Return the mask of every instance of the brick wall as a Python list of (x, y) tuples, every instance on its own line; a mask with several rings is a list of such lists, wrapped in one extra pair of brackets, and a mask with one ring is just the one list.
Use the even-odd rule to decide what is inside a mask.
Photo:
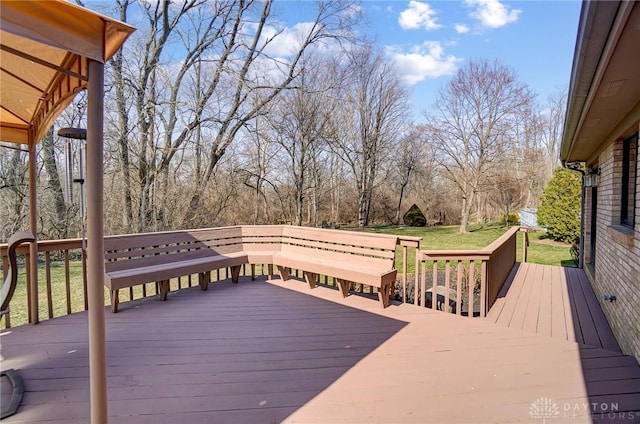
[[(622, 139), (609, 146), (600, 155), (598, 159), (600, 170), (600, 181), (598, 189), (597, 208), (596, 253), (595, 264), (592, 268), (585, 266), (595, 293), (623, 351), (634, 356), (640, 361), (640, 184), (636, 185), (635, 229), (627, 229), (619, 226), (620, 222), (622, 171)], [(590, 205), (591, 197), (587, 190), (587, 206), (585, 210), (585, 233), (590, 233), (591, 210)], [(590, 234), (585, 234), (584, 262), (588, 265), (591, 261), (590, 254)], [(615, 294), (618, 300), (611, 303), (603, 300), (606, 294)]]

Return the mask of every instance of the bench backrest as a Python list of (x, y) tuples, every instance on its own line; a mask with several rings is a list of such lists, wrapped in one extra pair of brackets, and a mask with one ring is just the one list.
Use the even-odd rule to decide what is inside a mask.
[(140, 267), (217, 255), (222, 255), (242, 251), (242, 240), (240, 227), (223, 227), (217, 228), (151, 233), (134, 234), (105, 237), (104, 243), (106, 272), (116, 271), (133, 267)]
[(262, 225), (256, 226), (247, 225), (240, 226), (152, 233), (131, 234), (105, 237), (105, 267), (107, 272), (197, 258), (241, 252), (250, 254), (260, 252), (288, 252), (309, 255), (320, 258), (336, 259), (336, 254), (351, 255), (361, 263), (365, 263), (390, 269), (393, 268), (397, 240), (396, 236), (360, 232), (281, 225)]
[(265, 251), (276, 252), (281, 250), (283, 229), (283, 225), (244, 225), (240, 227), (242, 236), (242, 250), (248, 253)]
[(284, 226), (281, 251), (309, 255), (320, 258), (336, 259), (336, 254), (347, 254), (351, 255), (360, 262), (369, 263), (373, 266), (382, 266), (391, 269), (394, 263), (397, 240), (397, 236), (350, 231), (291, 226)]

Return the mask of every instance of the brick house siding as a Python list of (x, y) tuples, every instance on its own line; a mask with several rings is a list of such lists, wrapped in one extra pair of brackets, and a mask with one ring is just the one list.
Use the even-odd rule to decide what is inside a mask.
[[(608, 146), (599, 154), (596, 162), (592, 166), (598, 165), (600, 170), (600, 180), (597, 190), (597, 202), (595, 264), (591, 254), (592, 195), (590, 189), (585, 190), (584, 260), (585, 268), (595, 293), (623, 351), (634, 356), (640, 361), (640, 183), (640, 178), (636, 178), (635, 215), (635, 225), (633, 229), (620, 225), (622, 190), (622, 153), (623, 139), (621, 138)], [(604, 295), (614, 294), (618, 299), (614, 302), (604, 301)], [(640, 156), (636, 155), (636, 169), (640, 169)]]

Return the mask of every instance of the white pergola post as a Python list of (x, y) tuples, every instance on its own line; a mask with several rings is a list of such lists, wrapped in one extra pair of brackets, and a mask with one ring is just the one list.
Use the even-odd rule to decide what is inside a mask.
[(39, 321), (38, 282), (38, 272), (37, 221), (37, 187), (36, 152), (36, 145), (35, 140), (31, 140), (28, 147), (29, 173), (29, 227), (35, 239), (30, 245), (29, 250), (30, 259), (29, 266), (29, 284), (27, 288), (29, 295), (28, 315), (29, 323), (36, 325)]
[(107, 423), (107, 392), (104, 294), (103, 283), (104, 279), (103, 202), (103, 104), (104, 64), (90, 59), (88, 65), (88, 91), (86, 179), (87, 197), (87, 257), (89, 350), (90, 386), (91, 424), (97, 424)]

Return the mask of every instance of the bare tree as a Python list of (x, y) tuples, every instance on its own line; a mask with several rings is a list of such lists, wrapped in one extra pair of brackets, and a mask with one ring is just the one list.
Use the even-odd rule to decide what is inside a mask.
[[(252, 1), (233, 2), (239, 4), (233, 23), (224, 41), (225, 50), (216, 60), (213, 75), (203, 97), (208, 101), (216, 91), (221, 80), (227, 84), (227, 98), (225, 103), (216, 102), (202, 104), (202, 112), (213, 107), (214, 111), (210, 110), (211, 136), (209, 140), (207, 162), (198, 185), (194, 190), (188, 209), (192, 215), (198, 212), (201, 200), (200, 190), (211, 178), (219, 161), (238, 133), (253, 119), (257, 116), (286, 88), (298, 77), (300, 70), (299, 64), (306, 51), (319, 44), (344, 37), (348, 34), (351, 24), (349, 20), (353, 15), (347, 12), (352, 8), (350, 3), (331, 0), (318, 2), (314, 18), (298, 34), (298, 43), (290, 49), (289, 60), (271, 59), (268, 53), (269, 49), (283, 30), (276, 31), (272, 36), (267, 29), (272, 7), (271, 0), (262, 2)], [(251, 37), (246, 37), (243, 33), (250, 5), (261, 5), (260, 16), (251, 24), (255, 29)], [(191, 215), (186, 216), (187, 223)]]
[(396, 212), (394, 222), (399, 226), (401, 217), (402, 203), (410, 185), (419, 173), (421, 166), (421, 161), (430, 159), (423, 156), (428, 146), (423, 133), (416, 127), (403, 137), (398, 148), (395, 152), (392, 176), (394, 182), (393, 187), (398, 197)]
[(492, 63), (483, 60), (468, 62), (439, 93), (435, 105), (435, 112), (427, 117), (431, 136), (445, 159), (442, 164), (445, 175), (455, 183), (461, 195), (462, 200), (460, 232), (466, 232), (472, 210), (476, 201), (476, 197), (489, 172), (491, 163), (495, 161), (514, 140), (513, 136), (519, 114), (528, 109), (534, 96), (525, 84), (520, 82), (512, 70), (496, 61)]
[(27, 150), (20, 147), (20, 145), (12, 145), (8, 146), (2, 145), (0, 149), (0, 226), (0, 238), (7, 239), (15, 232), (23, 228), (26, 223), (27, 215), (28, 186), (27, 179), (28, 168), (27, 157)]
[(547, 108), (543, 111), (542, 116), (543, 127), (542, 136), (543, 143), (546, 151), (547, 161), (546, 178), (545, 183), (551, 178), (555, 169), (560, 165), (559, 148), (562, 136), (565, 113), (565, 109), (567, 102), (567, 91), (564, 89), (551, 96), (547, 99)]
[(269, 130), (270, 124), (267, 120), (257, 117), (252, 121), (253, 125), (247, 127), (246, 135), (243, 146), (243, 157), (246, 158), (246, 164), (242, 165), (242, 170), (246, 175), (244, 184), (252, 189), (253, 193), (253, 225), (260, 223), (260, 205), (262, 202), (263, 208), (263, 222), (270, 222), (269, 201), (265, 192), (265, 185), (274, 188), (276, 192), (278, 191), (269, 180), (270, 169), (273, 165), (274, 159), (278, 154), (280, 150), (277, 143), (273, 139), (273, 135)]
[(408, 95), (392, 65), (383, 58), (382, 54), (366, 46), (349, 51), (348, 66), (352, 73), (348, 82), (342, 113), (342, 119), (334, 121), (332, 144), (351, 170), (357, 187), (358, 197), (358, 226), (363, 227), (368, 225), (374, 191), (379, 181), (379, 176), (385, 157), (398, 140), (398, 136), (406, 120), (408, 108)]
[(322, 66), (321, 60), (305, 59), (296, 83), (296, 88), (282, 94), (275, 107), (271, 110), (270, 118), (274, 140), (279, 145), (284, 156), (282, 167), (290, 172), (294, 196), (294, 221), (296, 225), (302, 225), (305, 202), (309, 207), (315, 209), (310, 220), (317, 225), (317, 212), (319, 200), (319, 187), (322, 183), (320, 157), (326, 149), (326, 134), (330, 120), (334, 118), (332, 109), (326, 94), (333, 84), (330, 77), (331, 72)]
[(56, 160), (56, 154), (54, 144), (53, 126), (45, 135), (41, 143), (42, 147), (44, 166), (47, 176), (48, 183), (46, 189), (51, 192), (53, 199), (54, 209), (53, 207), (54, 217), (48, 221), (47, 227), (49, 230), (48, 238), (53, 239), (69, 237), (68, 215), (60, 176)]

